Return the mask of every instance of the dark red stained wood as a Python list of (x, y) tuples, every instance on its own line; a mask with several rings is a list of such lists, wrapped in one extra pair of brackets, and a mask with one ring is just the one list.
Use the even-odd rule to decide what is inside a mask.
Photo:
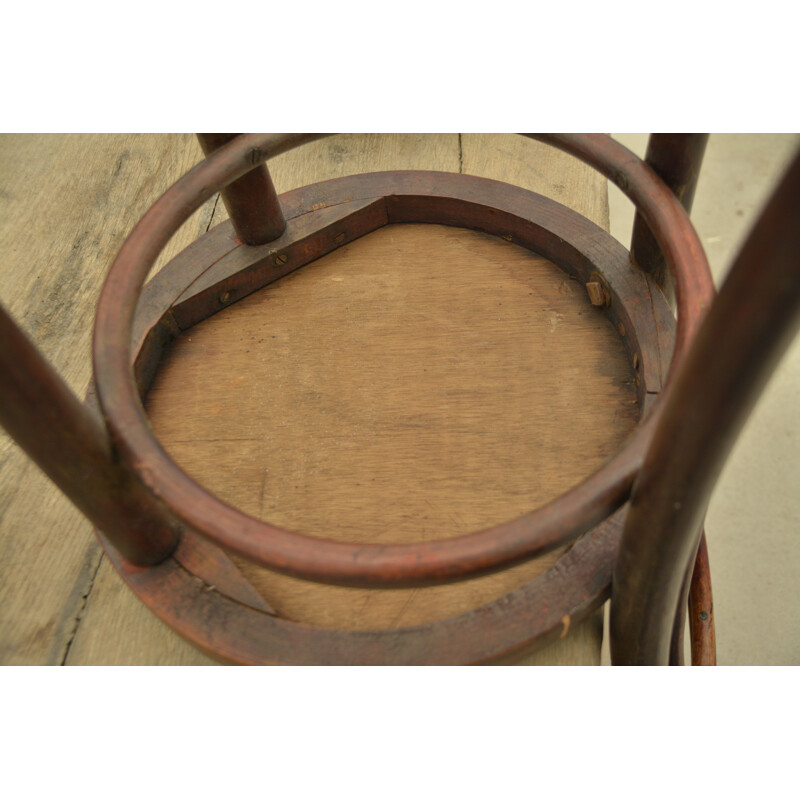
[[(691, 210), (709, 134), (705, 133), (654, 133), (649, 138), (645, 161), (662, 179), (689, 214)], [(687, 600), (690, 605), (704, 604), (699, 592), (710, 596), (711, 582), (707, 553), (702, 557), (705, 546), (705, 535), (703, 534), (700, 550), (690, 574), (686, 576), (673, 630), (670, 663), (680, 665), (684, 664), (684, 634)], [(631, 261), (652, 277), (672, 305), (674, 302), (674, 285), (661, 250), (643, 217), (637, 213), (634, 223), (631, 250)], [(709, 627), (691, 626), (692, 650), (713, 651), (713, 639), (706, 635), (702, 644), (695, 638), (702, 630), (708, 634)], [(713, 626), (710, 631), (713, 638)]]
[[(226, 184), (243, 186), (261, 162), (317, 135), (244, 135), (224, 144), (168, 191), (145, 216), (123, 246), (103, 288), (95, 331), (94, 354), (98, 395), (113, 443), (109, 443), (85, 407), (78, 413), (67, 401), (55, 403), (74, 421), (76, 448), (97, 446), (93, 467), (113, 483), (120, 476), (130, 484), (112, 486), (101, 514), (88, 506), (85, 512), (105, 530), (101, 538), (117, 568), (142, 599), (181, 634), (219, 657), (241, 663), (478, 663), (512, 658), (567, 631), (607, 598), (625, 503), (661, 413), (657, 400), (673, 350), (674, 321), (661, 294), (630, 264), (624, 249), (593, 224), (545, 198), (496, 182), (445, 173), (388, 173), (358, 176), (296, 190), (279, 200), (289, 224), (272, 245), (242, 246), (229, 225), (220, 226), (174, 259), (143, 291), (142, 283), (163, 246), (191, 212)], [(305, 263), (386, 223), (424, 221), (477, 228), (532, 248), (581, 281), (600, 282), (609, 300), (606, 312), (616, 324), (640, 370), (640, 403), (649, 414), (616, 457), (570, 492), (518, 520), (484, 531), (439, 542), (385, 546), (359, 546), (291, 533), (249, 517), (217, 500), (188, 478), (152, 438), (140, 401), (164, 348), (179, 331)], [(218, 547), (187, 529), (174, 555), (153, 568), (134, 566), (166, 557), (185, 522), (212, 540), (273, 569), (327, 582), (378, 587), (453, 581), (508, 566), (581, 538), (548, 572), (516, 591), (464, 615), (414, 628), (373, 632), (328, 631), (277, 618)], [(620, 185), (647, 220), (677, 281), (679, 316), (674, 361), (680, 362), (714, 293), (705, 258), (684, 210), (653, 171), (620, 146), (602, 135), (539, 135), (596, 167)], [(55, 453), (44, 452), (41, 459), (57, 468)], [(147, 530), (159, 546), (153, 548), (140, 531)], [(18, 427), (30, 431), (34, 424), (26, 417)], [(16, 342), (8, 351), (13, 356), (25, 346)], [(80, 486), (64, 486), (79, 498)], [(9, 414), (20, 414), (18, 397)], [(184, 521), (174, 522), (169, 507)]]
[(185, 329), (221, 309), (331, 251), (386, 224), (387, 219), (384, 199), (380, 197), (346, 203), (322, 209), (290, 219), (284, 234), (273, 242), (259, 247), (239, 247), (223, 255), (192, 283), (176, 301), (172, 314), (179, 327)]
[[(216, 657), (236, 663), (353, 664), (407, 664), (493, 663), (514, 659), (566, 633), (606, 599), (621, 528), (622, 510), (580, 539), (550, 570), (521, 588), (471, 612), (449, 619), (412, 628), (374, 632), (330, 631), (276, 618), (247, 599), (252, 589), (242, 576), (229, 573), (225, 584), (212, 576), (219, 572), (212, 553), (222, 551), (188, 531), (174, 557), (183, 565), (169, 561), (154, 570), (134, 570), (109, 547), (108, 552), (124, 579), (153, 611), (189, 640)], [(525, 215), (541, 222), (542, 207), (552, 212), (546, 221), (568, 238), (550, 237), (563, 265), (579, 279), (602, 267), (615, 294), (608, 312), (626, 328), (624, 335), (635, 349), (640, 371), (651, 377), (654, 391), (659, 388), (671, 354), (674, 321), (665, 302), (640, 273), (630, 267), (624, 249), (602, 230), (545, 199), (517, 189), (505, 200), (509, 208), (522, 208)], [(281, 276), (271, 262), (272, 252), (242, 247), (236, 256), (230, 248), (230, 227), (225, 223), (207, 235), (214, 238), (191, 246), (204, 258), (190, 269), (183, 253), (167, 265), (145, 289), (137, 311), (138, 342), (146, 339), (146, 328), (162, 318), (173, 297), (181, 298), (170, 312), (190, 325), (222, 307), (202, 300), (224, 290), (243, 268), (259, 279), (246, 285), (250, 291)], [(403, 185), (419, 191), (422, 180), (431, 191), (443, 175), (391, 173), (342, 179), (298, 190), (283, 197), (284, 205), (298, 215), (296, 227), (290, 218), (286, 236), (276, 251), (290, 255), (281, 267), (292, 269), (293, 234), (302, 243), (317, 225), (329, 235), (318, 238), (332, 248), (345, 218), (343, 206), (377, 226), (412, 215), (417, 206), (402, 195)], [(501, 217), (505, 239), (510, 235), (522, 244), (534, 244), (536, 224), (504, 211), (489, 213), (488, 201), (499, 203), (511, 188), (474, 178), (459, 177), (462, 193), (432, 203), (425, 212), (450, 223), (492, 230), (497, 224), (481, 218)], [(386, 202), (392, 213), (372, 214), (377, 202), (351, 198), (389, 186), (393, 190)], [(188, 563), (183, 554), (203, 546), (207, 560)], [(143, 351), (138, 361), (157, 358), (157, 350)], [(172, 271), (190, 287), (181, 293)], [(154, 363), (144, 369), (151, 374)]]
[[(691, 618), (693, 608), (711, 609), (712, 601), (711, 579), (705, 532), (701, 536), (698, 551), (690, 563), (689, 570), (685, 576), (677, 607), (671, 636), (669, 660), (670, 666), (685, 666), (685, 633), (687, 609)], [(692, 657), (691, 665), (710, 665), (716, 661), (713, 619), (706, 625), (699, 625), (694, 622), (690, 625), (690, 637)]]
[(689, 608), (691, 651), (691, 662), (693, 666), (716, 666), (715, 630), (712, 592), (707, 544), (705, 534), (701, 538), (693, 571), (689, 596)]
[[(223, 200), (240, 242), (250, 245), (258, 245), (267, 243), (279, 237), (284, 231), (286, 223), (274, 185), (266, 165), (260, 164), (221, 191)], [(204, 153), (208, 155), (236, 138), (239, 134), (213, 133), (199, 133), (197, 136)]]
[[(598, 234), (597, 229), (581, 219), (587, 236), (579, 237), (573, 232), (572, 239), (579, 243), (557, 254), (562, 263), (576, 263), (571, 272), (579, 276), (582, 270), (588, 274), (592, 268), (589, 258), (602, 263), (612, 286), (619, 286), (620, 298), (610, 312), (623, 315), (631, 339), (636, 340), (636, 330), (642, 330), (640, 338), (646, 345), (641, 351), (640, 366), (648, 380), (654, 380), (651, 389), (655, 393), (660, 387), (661, 355), (658, 342), (658, 335), (645, 333), (653, 330), (652, 319), (652, 301), (647, 284), (640, 274), (630, 268), (623, 249), (607, 235)], [(236, 275), (238, 270), (246, 269), (248, 273), (262, 276), (260, 281), (247, 284), (247, 289), (252, 290), (285, 272), (297, 262), (289, 238), (290, 230), (294, 230), (291, 223), (285, 239), (275, 251), (288, 256), (282, 270), (274, 270), (269, 256), (265, 257), (265, 253), (254, 248), (242, 248), (245, 252), (233, 259), (234, 252), (220, 258), (207, 273), (193, 282), (192, 286), (172, 312), (173, 316), (183, 320), (181, 327), (185, 327), (189, 321), (181, 303), (191, 305), (199, 309), (199, 313), (192, 313), (191, 321), (197, 321), (220, 308), (217, 298), (228, 290), (228, 285), (221, 277), (228, 274), (228, 280), (237, 280)], [(371, 179), (370, 190), (375, 191), (381, 188), (377, 181), (384, 181), (384, 191), (401, 192), (401, 181), (411, 185), (414, 177), (419, 177), (415, 189), (420, 190), (419, 180), (443, 182), (450, 176), (423, 173), (412, 175), (407, 174), (393, 175), (361, 176), (356, 179), (342, 179), (337, 183), (342, 190), (342, 197), (352, 197), (352, 192), (344, 192), (342, 188), (352, 184), (362, 184), (365, 177)], [(442, 219), (477, 227), (478, 213), (473, 210), (468, 217), (467, 203), (456, 196), (446, 207), (447, 215), (434, 214), (433, 209), (425, 209), (436, 220)], [(298, 219), (306, 226), (297, 230), (298, 236), (305, 236), (314, 217), (319, 216), (321, 221), (330, 219), (330, 214), (337, 208), (326, 202), (324, 207), (312, 213), (303, 214)], [(529, 194), (519, 191), (520, 197), (515, 197), (512, 206), (523, 201), (523, 210), (528, 211), (528, 206), (540, 203), (559, 212), (564, 211), (558, 205), (537, 197), (536, 203), (531, 204)], [(570, 236), (566, 223), (576, 216), (567, 211), (565, 216), (558, 220), (556, 214), (546, 220), (565, 236)], [(502, 186), (489, 181), (482, 181), (478, 179), (465, 179), (461, 182), (469, 186), (474, 181), (485, 194), (488, 187)], [(190, 293), (195, 287), (211, 301), (205, 305), (196, 306)], [(412, 544), (381, 549), (405, 552), (414, 557), (419, 549)], [(324, 540), (320, 543), (314, 544), (320, 562), (324, 560), (323, 553), (331, 543)], [(329, 248), (334, 246), (339, 228), (335, 226), (330, 229), (327, 240)], [(668, 354), (670, 341), (668, 328), (660, 332)], [(309, 202), (320, 196), (316, 186), (308, 190)], [(366, 201), (352, 201), (346, 205), (357, 209), (371, 207), (362, 205)], [(381, 225), (387, 218), (374, 215), (373, 226)], [(332, 200), (332, 187), (323, 184), (328, 201)], [(520, 228), (520, 241), (524, 244), (529, 243), (530, 233), (523, 239), (524, 228)], [(455, 206), (461, 207), (461, 215), (456, 221), (452, 216)], [(247, 256), (252, 257), (254, 264), (252, 269), (241, 259)], [(514, 534), (527, 520), (519, 524), (510, 526), (510, 533)], [(450, 545), (431, 545), (429, 549), (434, 552), (440, 547), (453, 547), (452, 540)], [(545, 548), (550, 550), (559, 540), (551, 540)], [(559, 247), (565, 248), (565, 242), (556, 235), (555, 240), (559, 242)], [(548, 512), (549, 518), (558, 523), (557, 514)], [(395, 209), (393, 221), (400, 220), (399, 212)], [(221, 238), (220, 251), (224, 251), (226, 246)], [(393, 194), (391, 198), (393, 202), (402, 195)], [(212, 284), (210, 293), (205, 287), (208, 283)], [(212, 271), (217, 276), (212, 280), (209, 276)], [(352, 237), (347, 235), (340, 243)], [(549, 249), (545, 248), (546, 254), (550, 255)], [(487, 222), (483, 227), (491, 228)], [(324, 236), (318, 240), (326, 241)], [(472, 185), (473, 195), (476, 189)], [(662, 316), (668, 316), (668, 310)], [(632, 313), (627, 313), (629, 307)], [(298, 211), (306, 210), (301, 207)]]
[(216, 591), (228, 598), (263, 612), (274, 615), (274, 610), (244, 577), (239, 569), (222, 550), (196, 534), (189, 532), (182, 537), (172, 556), (173, 560), (188, 572), (202, 580), (206, 591)]
[[(99, 397), (112, 434), (120, 451), (151, 489), (192, 526), (216, 542), (264, 566), (311, 579), (347, 585), (411, 585), (460, 578), (508, 566), (568, 542), (606, 517), (624, 502), (644, 450), (654, 416), (636, 431), (620, 454), (570, 493), (513, 523), (455, 539), (420, 545), (358, 546), (294, 534), (248, 516), (216, 500), (183, 473), (152, 438), (128, 368), (121, 368), (120, 358), (125, 360), (138, 286), (166, 239), (208, 192), (252, 167), (252, 152), (259, 147), (266, 156), (292, 145), (292, 137), (268, 137), (239, 138), (220, 150), (178, 183), (151, 209), (123, 247), (104, 288), (99, 307), (95, 339), (95, 364)], [(677, 328), (685, 346), (701, 308), (711, 285), (707, 265), (683, 210), (651, 173), (638, 171), (625, 160), (633, 156), (603, 139), (566, 137), (558, 144), (597, 161), (623, 159), (618, 168), (630, 176), (633, 195), (644, 198), (646, 209), (657, 229), (667, 236), (674, 227), (678, 243), (668, 248), (670, 261), (675, 263), (683, 292), (682, 305), (686, 312)], [(543, 216), (544, 224), (528, 226), (533, 248), (580, 275), (581, 269), (580, 248), (568, 247), (571, 229), (586, 233), (585, 220), (563, 209)], [(439, 195), (440, 212), (429, 221), (466, 224), (449, 216), (456, 201), (469, 206), (456, 187), (469, 186), (479, 193), (485, 189), (462, 176), (436, 175), (433, 190), (418, 173), (408, 179), (417, 186), (405, 192), (413, 197)], [(486, 204), (481, 227), (493, 233), (506, 233), (505, 218)], [(602, 236), (599, 228), (591, 225), (591, 233), (578, 236), (586, 241)], [(550, 232), (560, 216), (564, 231)], [(399, 192), (395, 190), (386, 204), (392, 208)], [(409, 209), (421, 201), (410, 200)]]
[[(709, 134), (705, 133), (653, 133), (649, 138), (645, 161), (657, 173), (676, 196), (688, 214), (691, 210)], [(634, 222), (631, 249), (631, 257), (635, 264), (652, 276), (671, 301), (674, 295), (674, 288), (666, 262), (659, 246), (643, 217), (637, 213)]]
[(667, 393), (663, 415), (636, 484), (615, 574), (611, 619), (612, 659), (621, 664), (666, 664), (682, 586), (699, 545), (702, 523), (709, 497), (733, 443), (771, 373), (800, 324), (800, 230), (800, 159), (798, 155), (770, 200), (736, 260), (684, 363)]
[(37, 349), (0, 306), (0, 374), (3, 380), (0, 395), (0, 423), (45, 473), (95, 525), (105, 531), (112, 542), (133, 563), (144, 565), (161, 562), (175, 547), (184, 526), (156, 502), (126, 466), (113, 458), (107, 435), (98, 417), (78, 400)]
[(232, 599), (185, 570), (172, 558), (148, 570), (131, 567), (105, 542), (106, 551), (124, 579), (146, 605), (182, 636), (217, 659), (238, 664), (343, 665), (438, 665), (510, 662), (564, 635), (607, 599), (611, 572), (622, 525), (622, 510), (584, 537), (550, 569), (526, 585), (468, 613), (426, 625), (379, 631), (346, 631), (314, 628), (267, 614)]

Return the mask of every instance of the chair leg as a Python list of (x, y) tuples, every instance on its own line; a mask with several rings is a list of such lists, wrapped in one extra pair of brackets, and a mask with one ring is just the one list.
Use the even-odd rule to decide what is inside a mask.
[(685, 577), (678, 605), (671, 639), (669, 663), (672, 666), (685, 666), (685, 625), (688, 610), (690, 621), (691, 662), (692, 666), (708, 666), (715, 665), (716, 659), (711, 578), (705, 532), (703, 532), (698, 550)]
[[(221, 194), (239, 240), (247, 245), (256, 245), (265, 244), (278, 238), (285, 231), (286, 223), (274, 185), (266, 165), (261, 164), (223, 190)], [(239, 134), (219, 133), (198, 133), (197, 138), (205, 154), (208, 155), (234, 139)]]
[[(688, 133), (684, 134), (652, 134), (648, 142), (646, 161), (659, 175), (678, 198), (687, 212), (691, 210), (709, 134), (705, 133)], [(631, 249), (631, 259), (636, 265), (653, 276), (674, 308), (674, 287), (662, 253), (643, 217), (638, 213), (635, 218)], [(693, 602), (693, 593), (704, 587), (709, 595), (711, 591), (709, 564), (707, 559), (703, 562), (695, 562), (686, 576), (674, 624), (670, 652), (670, 665), (683, 665), (685, 661), (684, 652), (684, 634), (687, 606)], [(695, 642), (695, 635), (700, 633), (701, 628), (691, 627), (692, 649), (707, 653), (704, 662), (714, 658), (713, 643), (708, 642), (708, 628), (704, 628), (705, 642)]]
[(702, 535), (693, 572), (689, 596), (690, 637), (691, 641), (691, 662), (693, 666), (716, 666), (715, 628), (713, 610), (713, 604), (706, 537)]
[(49, 363), (6, 312), (0, 306), (0, 374), (4, 377), (0, 395), (0, 423), (32, 459), (128, 560), (141, 567), (159, 563), (172, 553), (184, 528), (143, 486), (135, 475), (116, 457), (101, 418), (79, 401)]
[[(705, 133), (680, 133), (676, 134), (652, 134), (649, 139), (645, 160), (671, 189), (688, 213), (691, 209), (709, 134)], [(664, 257), (644, 218), (637, 213), (634, 222), (631, 250), (631, 258), (638, 267), (652, 276), (664, 292), (670, 302), (674, 304), (674, 288)]]
[[(690, 571), (687, 571), (683, 583), (679, 601), (677, 606), (670, 644), (669, 663), (670, 666), (685, 666), (685, 627), (689, 597), (689, 592), (691, 581)], [(693, 563), (690, 570), (693, 571)]]
[(675, 619), (686, 570), (699, 547), (707, 501), (737, 436), (773, 370), (800, 324), (800, 228), (800, 158), (798, 154), (751, 232), (674, 379), (647, 456), (634, 488), (613, 579), (610, 633), (612, 661), (618, 664), (667, 664)]

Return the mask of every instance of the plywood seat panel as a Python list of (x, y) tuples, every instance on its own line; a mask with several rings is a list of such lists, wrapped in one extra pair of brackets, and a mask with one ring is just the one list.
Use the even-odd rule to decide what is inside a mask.
[[(619, 447), (638, 419), (633, 373), (615, 328), (589, 302), (584, 288), (546, 260), (518, 246), (481, 233), (435, 225), (409, 224), (387, 226), (309, 265), (186, 331), (162, 363), (148, 397), (148, 411), (156, 434), (181, 467), (223, 499), (248, 513), (293, 530), (338, 540), (392, 543), (451, 537), (512, 519), (561, 494), (601, 465)], [(275, 573), (234, 557), (244, 574), (280, 616), (322, 627), (356, 629), (409, 626), (461, 613), (496, 598), (547, 569), (558, 553), (506, 571), (448, 586), (401, 590), (366, 590), (321, 586)]]

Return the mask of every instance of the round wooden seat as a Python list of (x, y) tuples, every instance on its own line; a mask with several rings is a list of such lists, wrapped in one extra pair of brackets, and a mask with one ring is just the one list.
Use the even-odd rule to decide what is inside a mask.
[[(545, 134), (543, 138), (592, 165), (623, 189), (646, 217), (676, 282), (677, 325), (663, 294), (620, 244), (580, 214), (519, 186), (450, 171), (365, 172), (301, 186), (278, 196), (263, 162), (317, 138), (311, 134), (201, 134), (208, 156), (160, 197), (126, 239), (106, 277), (98, 303), (93, 340), (95, 395), (81, 408), (9, 319), (2, 320), (11, 344), (6, 362), (16, 393), (4, 406), (5, 423), (93, 522), (110, 560), (140, 599), (174, 630), (219, 659), (243, 663), (475, 663), (510, 659), (573, 632), (607, 597), (630, 492), (654, 428), (671, 358), (682, 359), (710, 296), (705, 257), (682, 206), (655, 172), (605, 136)], [(170, 237), (220, 189), (232, 220), (210, 227), (146, 281)], [(43, 437), (37, 414), (58, 415), (59, 444)]]
[[(701, 524), (711, 489), (737, 430), (792, 331), (798, 290), (794, 241), (799, 161), (795, 161), (750, 235), (717, 302), (701, 243), (673, 186), (689, 200), (705, 136), (652, 137), (652, 163), (665, 159), (675, 168), (667, 179), (605, 136), (545, 133), (541, 137), (592, 165), (623, 189), (649, 226), (669, 275), (643, 251), (637, 235), (631, 253), (589, 220), (531, 191), (459, 172), (401, 171), (362, 173), (306, 185), (279, 196), (262, 161), (319, 137), (312, 134), (200, 135), (211, 154), (163, 193), (122, 244), (99, 295), (93, 340), (94, 388), (83, 405), (10, 316), (0, 308), (0, 356), (6, 384), (0, 403), (0, 422), (93, 524), (110, 560), (140, 599), (180, 634), (219, 659), (240, 663), (435, 664), (509, 661), (571, 632), (608, 598), (613, 576), (612, 655), (616, 663), (681, 663), (686, 596), (692, 608), (693, 663), (714, 663), (712, 600)], [(146, 281), (173, 235), (220, 190), (232, 217), (201, 235)], [(662, 290), (675, 297), (677, 321)]]
[[(517, 245), (483, 233), (438, 225), (404, 224), (386, 226), (314, 262), (183, 332), (160, 363), (146, 406), (155, 434), (173, 458), (194, 478), (227, 502), (254, 516), (303, 533), (350, 542), (395, 543), (443, 539), (505, 522), (554, 499), (589, 475), (618, 450), (639, 417), (634, 369), (615, 325), (590, 301), (585, 288), (550, 262)], [(470, 611), (517, 588), (554, 563), (560, 551), (495, 574), (448, 585), (391, 590), (333, 587), (285, 576), (233, 555), (243, 574), (280, 617), (325, 628), (364, 630), (412, 626)]]
[[(142, 404), (167, 346), (178, 336), (256, 291), (387, 225), (426, 222), (485, 232), (546, 256), (578, 282), (617, 328), (632, 363), (636, 398), (646, 412), (659, 394), (674, 346), (677, 359), (684, 353), (705, 302), (705, 264), (695, 235), (673, 194), (625, 151), (602, 137), (552, 135), (552, 140), (610, 175), (645, 210), (659, 243), (664, 245), (677, 282), (678, 329), (663, 297), (603, 230), (545, 198), (496, 182), (437, 172), (370, 173), (308, 186), (278, 198), (267, 171), (254, 165), (316, 136), (267, 134), (240, 137), (209, 135), (203, 146), (215, 152), (162, 196), (126, 241), (108, 275), (98, 306), (94, 342), (94, 361), (99, 403), (115, 448), (138, 480), (176, 516), (147, 529), (147, 538), (115, 536), (125, 552), (108, 551), (128, 583), (163, 618), (199, 646), (234, 661), (300, 663), (468, 663), (504, 658), (563, 636), (606, 598), (625, 502), (657, 414), (650, 414), (615, 454), (603, 448), (600, 468), (534, 510), (463, 534), (397, 540), (345, 539), (286, 528), (262, 517), (268, 475), (259, 475), (260, 514), (252, 514), (214, 494), (182, 468), (157, 440)], [(252, 562), (248, 576), (266, 568), (307, 581), (372, 590), (407, 589), (458, 582), (512, 567), (576, 542), (545, 574), (520, 584), (483, 583), (483, 593), (440, 590), (438, 609), (421, 611), (414, 624), (399, 624), (416, 592), (400, 592), (388, 626), (361, 617), (360, 631), (335, 616), (324, 627), (276, 612), (233, 565), (223, 550)], [(208, 195), (241, 176), (227, 202), (234, 226), (219, 226), (185, 250), (145, 286), (146, 277), (169, 238)], [(367, 398), (381, 385), (363, 344), (355, 344)], [(355, 293), (383, 325), (397, 306), (360, 289)], [(338, 351), (320, 319), (311, 334), (326, 343), (328, 362)], [(565, 315), (550, 300), (547, 315), (551, 335)], [(476, 597), (490, 601), (459, 614), (461, 598)], [(312, 388), (310, 396), (339, 411), (344, 405)], [(288, 418), (305, 417), (302, 397), (288, 409)], [(425, 298), (433, 270), (425, 270), (418, 280)], [(371, 416), (353, 408), (350, 417), (359, 425)], [(469, 318), (445, 326), (470, 331)], [(428, 265), (430, 248), (411, 259)], [(491, 314), (502, 323), (503, 316), (489, 296)], [(565, 387), (564, 378), (549, 375), (553, 387)], [(475, 397), (462, 407), (475, 417)], [(461, 273), (443, 284), (464, 285)], [(367, 287), (381, 284), (367, 273)], [(349, 379), (345, 395), (360, 384)], [(413, 373), (420, 371), (412, 346)], [(240, 373), (231, 385), (244, 387)], [(346, 302), (344, 320), (353, 320)], [(355, 604), (352, 593), (342, 604)]]

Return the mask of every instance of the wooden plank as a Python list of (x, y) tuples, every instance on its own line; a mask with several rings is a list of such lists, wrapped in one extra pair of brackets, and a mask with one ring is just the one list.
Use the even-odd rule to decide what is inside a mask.
[[(91, 372), (89, 348), (95, 304), (105, 272), (128, 231), (157, 196), (202, 156), (193, 137), (185, 135), (24, 135), (0, 135), (0, 236), (2, 287), (0, 299), (79, 395), (85, 392)], [(0, 616), (0, 662), (7, 664), (54, 664), (63, 662), (97, 570), (101, 553), (88, 524), (0, 430)], [(196, 214), (172, 241), (166, 259), (208, 228), (213, 201)]]
[(594, 170), (573, 157), (543, 143), (512, 134), (461, 134), (462, 172), (507, 182), (549, 197), (576, 211), (594, 222), (605, 230), (609, 230), (607, 182)]
[[(495, 140), (466, 134), (460, 139), (455, 134), (447, 136), (344, 136), (322, 141), (276, 159), (271, 168), (278, 190), (283, 191), (298, 185), (345, 174), (371, 170), (415, 168), (466, 171), (507, 180), (538, 190), (564, 201), (565, 196), (572, 196), (572, 205), (602, 224), (605, 205), (604, 195), (605, 185), (573, 160), (563, 157), (550, 165), (553, 171), (549, 174), (545, 155), (537, 156), (530, 177), (522, 168), (522, 159), (531, 158), (528, 148), (545, 148), (537, 143), (505, 136)], [(65, 559), (61, 558), (60, 572), (69, 574), (67, 579), (61, 574), (49, 582), (53, 586), (51, 608), (59, 602), (71, 607), (56, 621), (62, 624), (56, 635), (57, 623), (48, 629), (37, 619), (23, 623), (30, 642), (20, 647), (21, 637), (0, 635), (7, 663), (57, 663), (75, 626), (75, 618), (81, 613), (80, 624), (69, 650), (69, 663), (209, 663), (207, 659), (185, 644), (152, 616), (119, 581), (105, 561), (98, 566), (96, 548), (88, 533), (84, 528), (85, 555), (82, 559), (75, 556), (75, 547), (63, 547), (72, 554), (72, 563), (65, 568)], [(112, 199), (114, 224), (108, 222), (99, 206), (93, 219), (91, 214), (73, 220), (73, 225), (83, 220), (85, 229), (105, 228), (127, 230), (158, 194), (199, 157), (199, 149), (189, 140), (182, 138), (184, 155), (180, 156), (162, 145), (163, 153), (159, 157), (151, 156), (150, 166), (158, 170), (157, 161), (161, 163), (157, 183), (140, 169), (137, 182), (131, 175), (106, 194)], [(532, 663), (597, 663), (599, 656), (599, 633), (593, 621), (531, 659)], [(83, 329), (85, 348), (80, 351), (80, 338), (71, 340), (69, 327), (65, 326), (65, 349), (72, 353), (88, 353), (88, 335), (96, 294), (80, 298), (88, 322)], [(14, 519), (11, 528), (3, 521), (3, 539), (14, 540), (18, 552), (24, 521), (40, 517), (40, 512), (32, 513), (35, 500)], [(214, 205), (211, 201), (187, 227), (195, 226), (172, 250), (183, 246), (206, 226)], [(22, 278), (26, 273), (24, 267), (16, 266), (14, 270), (23, 285), (21, 306), (38, 299), (40, 289)], [(46, 501), (62, 504), (51, 519), (63, 522), (69, 519), (70, 506), (53, 494)], [(17, 559), (17, 574), (34, 573), (35, 557)], [(442, 244), (441, 239), (427, 240), (423, 238), (417, 241), (423, 251), (417, 257), (423, 261), (429, 258), (428, 248)], [(72, 150), (62, 147), (62, 163), (75, 158), (74, 152), (89, 146), (84, 140), (79, 148), (71, 141)], [(28, 608), (37, 603), (32, 594), (41, 594), (48, 581), (43, 577), (34, 581), (41, 591), (26, 594)], [(118, 140), (98, 149), (107, 155), (126, 150)], [(52, 552), (51, 534), (41, 536), (38, 554)], [(113, 174), (116, 163), (107, 160), (104, 166), (94, 167), (100, 171)], [(78, 192), (78, 200), (93, 210), (92, 198)], [(414, 615), (411, 603), (398, 619), (398, 624), (407, 624), (406, 613)], [(214, 214), (214, 222), (224, 217), (224, 207), (219, 203)], [(40, 478), (40, 505), (47, 494), (44, 478)], [(39, 185), (44, 185), (48, 176), (46, 169), (38, 174)], [(19, 318), (20, 311), (9, 302), (4, 291), (3, 300)], [(73, 171), (70, 180), (79, 182), (89, 180)], [(16, 612), (20, 620), (24, 618), (23, 603), (17, 603)], [(329, 310), (345, 301), (342, 293), (329, 306)], [(14, 159), (14, 150), (9, 148), (9, 136), (1, 143)], [(362, 267), (377, 255), (373, 253), (361, 261)], [(93, 588), (86, 601), (84, 597), (95, 575)], [(439, 515), (446, 513), (447, 505), (443, 502), (438, 510)], [(7, 590), (9, 596), (15, 591), (20, 592), (19, 580), (14, 588)], [(33, 642), (31, 631), (47, 644)], [(82, 380), (89, 376), (87, 356)], [(23, 471), (36, 472), (34, 467), (17, 467)], [(31, 153), (37, 150), (35, 143), (27, 145)], [(36, 172), (28, 165), (20, 172)], [(81, 523), (76, 517), (72, 523), (80, 529)], [(620, 373), (610, 379), (612, 384), (621, 377)], [(22, 215), (18, 215), (17, 226), (22, 227)], [(441, 533), (441, 527), (432, 522), (431, 526)], [(335, 283), (333, 273), (327, 287)], [(241, 505), (246, 508), (249, 501), (245, 498)], [(555, 187), (555, 191), (544, 191), (548, 186)], [(98, 269), (101, 275), (107, 261)], [(12, 142), (18, 149), (22, 142)], [(26, 485), (24, 494), (31, 495)], [(131, 159), (140, 163), (141, 157)], [(80, 386), (81, 374), (76, 377)], [(464, 251), (463, 241), (458, 246)]]
[(217, 663), (185, 641), (148, 610), (128, 588), (104, 556), (78, 629), (71, 646), (66, 663), (72, 665), (173, 665), (190, 666), (213, 665)]

